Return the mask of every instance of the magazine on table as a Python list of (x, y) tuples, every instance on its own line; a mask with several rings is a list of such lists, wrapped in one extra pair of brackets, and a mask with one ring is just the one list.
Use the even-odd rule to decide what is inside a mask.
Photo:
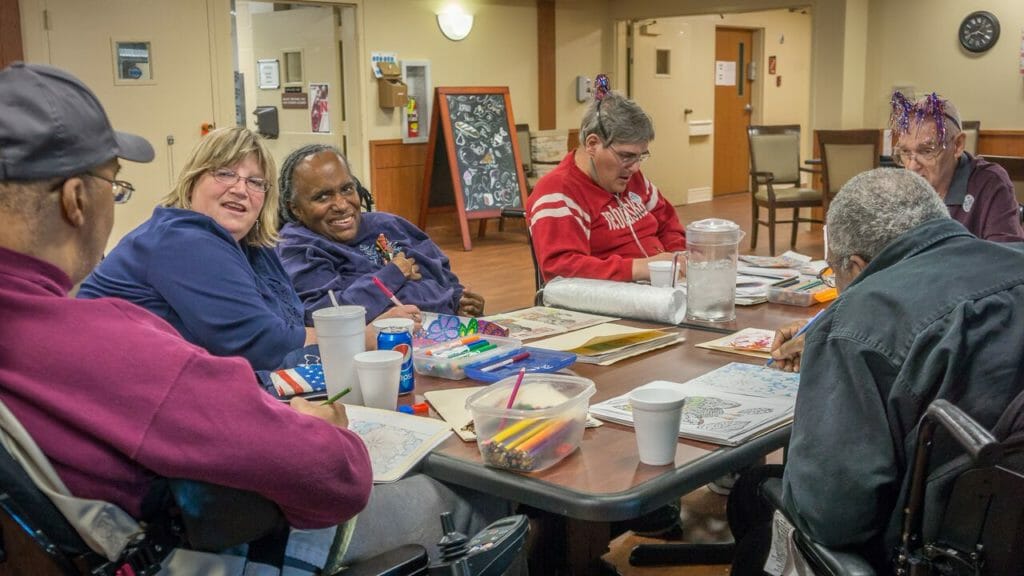
[[(681, 390), (687, 395), (680, 422), (679, 436), (722, 445), (734, 446), (791, 422), (800, 374), (784, 372), (759, 365), (732, 363), (684, 383), (657, 381), (646, 384), (640, 388), (661, 387)], [(632, 426), (633, 418), (628, 393), (591, 406), (589, 411), (597, 418)]]

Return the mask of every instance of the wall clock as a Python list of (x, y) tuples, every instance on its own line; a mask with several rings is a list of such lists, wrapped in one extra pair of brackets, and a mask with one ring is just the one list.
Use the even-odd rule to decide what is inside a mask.
[(963, 48), (974, 53), (982, 53), (993, 47), (999, 38), (1000, 26), (997, 17), (988, 11), (976, 11), (967, 15), (960, 24), (958, 35), (959, 41)]

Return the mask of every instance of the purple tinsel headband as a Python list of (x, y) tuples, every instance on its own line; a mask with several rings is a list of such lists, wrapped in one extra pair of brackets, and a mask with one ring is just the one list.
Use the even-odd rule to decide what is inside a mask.
[(918, 102), (912, 102), (903, 94), (899, 91), (895, 91), (890, 99), (891, 109), (889, 126), (899, 134), (909, 133), (911, 118), (919, 124), (927, 118), (931, 118), (936, 124), (936, 134), (939, 141), (945, 143), (946, 132), (945, 119), (950, 119), (956, 127), (960, 128), (960, 122), (946, 110), (947, 100), (939, 97), (934, 91)]
[(594, 96), (595, 100), (601, 101), (608, 93), (610, 90), (608, 75), (602, 73), (597, 75), (594, 81)]

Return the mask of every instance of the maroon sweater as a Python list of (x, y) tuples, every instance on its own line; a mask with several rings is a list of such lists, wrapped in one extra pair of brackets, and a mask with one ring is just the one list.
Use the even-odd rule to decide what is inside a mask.
[(72, 281), (52, 264), (0, 247), (0, 398), (34, 438), (71, 492), (76, 496), (110, 501), (139, 518), (141, 501), (156, 476), (193, 479), (256, 492), (278, 504), (293, 527), (314, 528), (330, 526), (357, 514), (367, 502), (373, 481), (367, 450), (357, 435), (296, 411), (270, 397), (258, 385), (245, 359), (215, 357), (183, 340), (169, 324), (143, 309), (119, 299), (80, 300), (67, 297)]

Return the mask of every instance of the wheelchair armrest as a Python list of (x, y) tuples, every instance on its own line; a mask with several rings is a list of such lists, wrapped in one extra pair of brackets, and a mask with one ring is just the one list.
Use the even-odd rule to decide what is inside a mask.
[(190, 547), (197, 550), (217, 552), (236, 545), (253, 541), (273, 532), (285, 525), (285, 519), (278, 506), (262, 496), (255, 493), (193, 480), (170, 479), (168, 483), (175, 502), (180, 512), (186, 538)]
[(924, 418), (935, 422), (945, 428), (970, 456), (973, 461), (985, 464), (995, 461), (1001, 454), (1001, 447), (993, 435), (958, 407), (943, 399), (939, 399), (932, 402), (927, 409)]
[(417, 574), (425, 574), (428, 566), (428, 556), (426, 551), (421, 545), (409, 544), (382, 553), (345, 568), (335, 574), (347, 576), (403, 576)]
[[(801, 532), (794, 523), (794, 538), (797, 548), (818, 576), (874, 576), (875, 572), (869, 563), (857, 554), (829, 548), (815, 542)], [(785, 510), (782, 506), (782, 478), (768, 478), (761, 483), (759, 490), (761, 497), (770, 505), (785, 514)]]

